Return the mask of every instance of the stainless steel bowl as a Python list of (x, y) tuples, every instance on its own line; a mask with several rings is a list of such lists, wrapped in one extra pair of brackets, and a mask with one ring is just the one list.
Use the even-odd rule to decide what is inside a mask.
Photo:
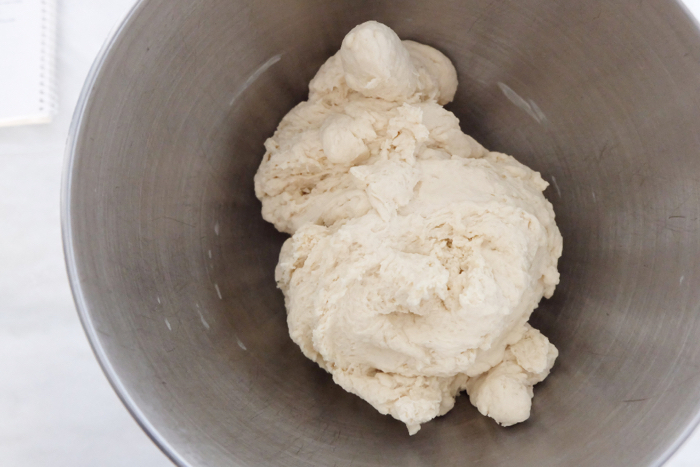
[[(516, 0), (340, 1), (141, 0), (105, 47), (88, 80), (72, 127), (64, 184), (63, 217), (67, 263), (77, 305), (97, 357), (126, 406), (165, 453), (181, 466), (636, 466), (661, 464), (697, 424), (700, 404), (700, 32), (678, 3), (669, 0), (591, 1)], [(253, 175), (263, 153), (263, 142), (286, 112), (306, 96), (308, 81), (353, 26), (371, 18), (385, 22), (403, 37), (430, 44), (445, 52), (458, 67), (460, 86), (452, 109), (468, 132), (491, 149), (511, 153), (552, 182), (546, 194), (553, 203), (565, 242), (560, 287), (536, 312), (532, 320), (562, 352), (549, 380), (537, 386), (532, 416), (527, 422), (505, 430), (480, 415), (462, 395), (453, 411), (409, 437), (404, 426), (333, 384), (330, 377), (304, 357), (288, 337), (282, 295), (274, 288), (273, 271), (284, 236), (262, 220), (253, 191)]]

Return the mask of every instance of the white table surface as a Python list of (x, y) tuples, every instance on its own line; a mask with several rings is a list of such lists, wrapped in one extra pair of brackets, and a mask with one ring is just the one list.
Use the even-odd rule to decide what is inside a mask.
[[(38, 467), (43, 466), (61, 467), (172, 466), (170, 462), (139, 428), (116, 397), (97, 364), (77, 318), (64, 269), (59, 220), (59, 194), (64, 146), (73, 109), (88, 69), (107, 35), (133, 4), (135, 0), (59, 0), (58, 76), (60, 111), (53, 124), (0, 129), (0, 295), (2, 302), (0, 309), (0, 466)], [(665, 467), (700, 467), (700, 429), (694, 434)], [(700, 0), (687, 0), (686, 4), (700, 19)]]

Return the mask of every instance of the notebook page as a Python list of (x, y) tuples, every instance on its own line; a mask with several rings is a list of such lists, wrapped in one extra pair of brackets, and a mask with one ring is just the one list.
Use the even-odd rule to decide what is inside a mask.
[(0, 0), (0, 126), (17, 125), (35, 123), (48, 123), (56, 111), (55, 78), (55, 0)]

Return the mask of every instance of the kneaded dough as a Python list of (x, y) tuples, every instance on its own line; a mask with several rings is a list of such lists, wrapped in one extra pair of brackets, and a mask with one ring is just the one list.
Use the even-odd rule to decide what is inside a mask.
[(534, 385), (547, 377), (558, 353), (555, 347), (526, 321), (542, 297), (550, 297), (559, 281), (557, 266), (563, 242), (555, 222), (553, 208), (541, 193), (548, 185), (538, 174), (506, 154), (490, 152), (460, 130), (458, 118), (441, 106), (453, 100), (458, 78), (452, 63), (438, 50), (410, 41), (401, 41), (389, 27), (373, 21), (355, 27), (343, 40), (341, 49), (323, 65), (310, 84), (309, 100), (298, 105), (284, 117), (274, 135), (265, 142), (266, 152), (255, 178), (255, 191), (263, 206), (263, 217), (281, 231), (292, 234), (282, 248), (275, 278), (285, 296), (290, 334), (306, 356), (331, 373), (335, 382), (373, 405), (381, 414), (389, 414), (406, 424), (411, 435), (419, 431), (420, 425), (451, 410), (460, 391), (466, 390), (477, 409), (506, 427), (529, 418)]

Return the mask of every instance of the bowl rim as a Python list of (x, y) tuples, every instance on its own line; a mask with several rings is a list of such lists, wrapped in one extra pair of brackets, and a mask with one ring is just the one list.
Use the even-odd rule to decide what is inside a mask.
[[(86, 110), (93, 94), (94, 86), (103, 68), (122, 33), (129, 27), (133, 19), (149, 0), (136, 0), (133, 5), (108, 34), (90, 68), (81, 90), (72, 117), (65, 146), (60, 198), (60, 217), (63, 249), (69, 283), (79, 318), (91, 348), (103, 372), (119, 399), (143, 431), (172, 462), (179, 467), (191, 467), (190, 463), (175, 449), (149, 420), (145, 414), (138, 406), (112, 365), (108, 356), (101, 344), (95, 325), (91, 317), (90, 308), (84, 294), (79, 276), (71, 220), (71, 191), (78, 144), (80, 139)], [(700, 410), (687, 425), (679, 436), (652, 463), (652, 467), (661, 467), (674, 455), (700, 425)], [(678, 7), (695, 24), (700, 40), (700, 17), (696, 17), (682, 0), (672, 0), (668, 8)]]
[(86, 109), (92, 96), (94, 85), (118, 39), (145, 4), (145, 0), (137, 0), (109, 32), (90, 68), (81, 90), (72, 116), (65, 147), (60, 199), (60, 215), (63, 249), (69, 283), (81, 324), (97, 361), (113, 390), (136, 422), (145, 433), (172, 462), (180, 467), (191, 467), (149, 420), (145, 414), (138, 406), (114, 368), (100, 341), (95, 325), (91, 317), (90, 308), (85, 296), (78, 271), (71, 219), (71, 190), (73, 183), (73, 171)]

